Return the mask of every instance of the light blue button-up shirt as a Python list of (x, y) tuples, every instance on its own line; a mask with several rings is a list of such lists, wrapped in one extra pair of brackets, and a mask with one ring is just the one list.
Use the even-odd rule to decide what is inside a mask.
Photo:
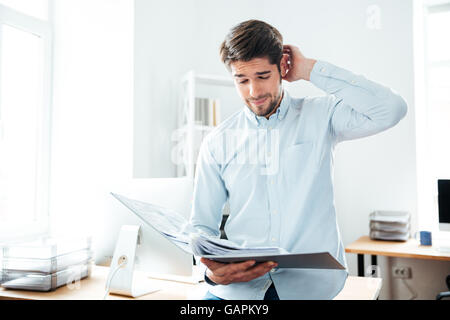
[[(243, 246), (275, 246), (283, 248), (292, 253), (329, 252), (343, 265), (347, 267), (344, 249), (337, 223), (333, 187), (333, 155), (336, 144), (342, 141), (365, 137), (393, 127), (404, 117), (407, 111), (407, 105), (403, 99), (388, 88), (326, 62), (316, 61), (309, 80), (319, 88), (325, 91), (328, 95), (316, 97), (292, 98), (285, 89), (282, 101), (275, 113), (268, 119), (255, 115), (247, 106), (224, 121), (204, 138), (197, 162), (191, 224), (199, 230), (218, 237), (224, 203), (229, 202), (230, 212), (225, 228), (228, 239)], [(333, 299), (343, 287), (348, 274), (347, 270), (309, 269), (285, 269), (279, 268), (249, 282), (210, 286), (210, 293), (225, 299), (263, 299), (266, 290), (273, 282), (280, 299)]]

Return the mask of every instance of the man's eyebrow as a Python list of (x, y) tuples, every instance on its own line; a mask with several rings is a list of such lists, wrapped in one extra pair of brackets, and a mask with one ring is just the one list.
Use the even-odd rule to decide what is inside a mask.
[[(256, 72), (255, 75), (259, 76), (264, 75), (272, 72), (270, 71), (264, 71), (260, 72)], [(236, 74), (233, 76), (238, 78), (242, 77), (244, 77), (247, 75), (241, 74)]]

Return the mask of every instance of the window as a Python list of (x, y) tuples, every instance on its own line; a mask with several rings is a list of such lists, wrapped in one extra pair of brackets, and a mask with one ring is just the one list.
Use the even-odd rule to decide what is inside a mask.
[(0, 242), (46, 232), (48, 228), (48, 209), (50, 137), (50, 87), (52, 35), (50, 22), (44, 19), (48, 18), (48, 0), (0, 0)]
[(450, 3), (438, 4), (434, 1), (425, 0), (422, 2), (418, 1), (415, 32), (416, 36), (415, 41), (417, 45), (415, 50), (416, 62), (416, 111), (418, 186), (418, 207), (419, 229), (423, 230), (438, 231), (437, 183), (437, 179), (450, 179), (450, 88), (450, 43), (447, 38), (450, 31)]
[(448, 38), (450, 31), (450, 4), (449, 6), (430, 8), (427, 18), (426, 35), (427, 39), (426, 44), (426, 57), (427, 81), (426, 94), (428, 113), (428, 124), (430, 148), (431, 155), (430, 160), (430, 165), (433, 177), (450, 177), (450, 143), (449, 145), (450, 134), (450, 42)]

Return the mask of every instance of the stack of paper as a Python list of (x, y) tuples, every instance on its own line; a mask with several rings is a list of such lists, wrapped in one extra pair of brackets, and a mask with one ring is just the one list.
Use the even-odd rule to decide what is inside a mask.
[(200, 234), (191, 234), (191, 247), (194, 254), (198, 256), (216, 255), (220, 256), (231, 255), (240, 255), (244, 256), (251, 255), (269, 255), (284, 254), (289, 252), (281, 248), (275, 247), (258, 247), (248, 248), (239, 246), (228, 240), (213, 238)]
[(386, 211), (376, 211), (371, 213), (369, 217), (370, 221), (370, 238), (376, 240), (407, 241), (410, 236), (410, 215), (408, 212)]

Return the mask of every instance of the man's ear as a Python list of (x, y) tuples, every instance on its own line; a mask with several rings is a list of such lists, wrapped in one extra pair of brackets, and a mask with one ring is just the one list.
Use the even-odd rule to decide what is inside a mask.
[(288, 63), (289, 59), (289, 55), (287, 54), (283, 54), (280, 64), (281, 74), (282, 77), (285, 77), (287, 74), (289, 70), (289, 67)]

